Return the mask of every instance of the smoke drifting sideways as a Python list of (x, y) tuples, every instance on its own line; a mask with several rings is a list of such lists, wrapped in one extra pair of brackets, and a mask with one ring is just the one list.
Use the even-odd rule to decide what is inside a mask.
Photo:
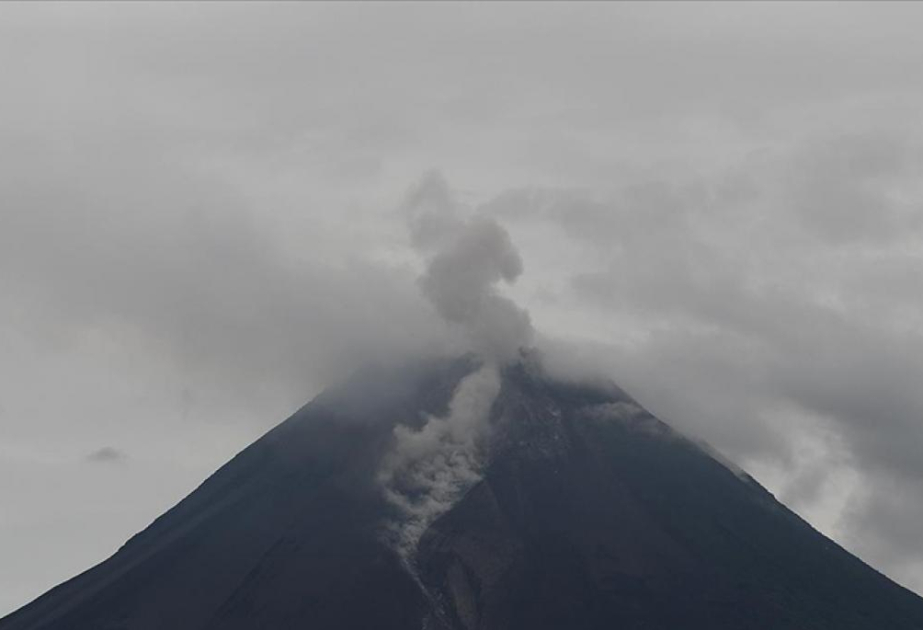
[(443, 178), (435, 173), (427, 175), (408, 197), (406, 205), (412, 245), (428, 262), (419, 282), (420, 290), (446, 322), (462, 331), (468, 347), (482, 363), (479, 369), (461, 380), (453, 394), (446, 417), (430, 417), (418, 431), (401, 424), (395, 428), (393, 448), (385, 457), (378, 476), (386, 500), (397, 509), (400, 516), (386, 525), (386, 537), (413, 574), (415, 550), (426, 527), (455, 504), (481, 477), (485, 461), (485, 447), (490, 431), (490, 410), (500, 390), (500, 370), (532, 342), (533, 330), (528, 313), (496, 290), (499, 282), (513, 283), (522, 273), (522, 261), (506, 230), (490, 217), (476, 214), (467, 219)]

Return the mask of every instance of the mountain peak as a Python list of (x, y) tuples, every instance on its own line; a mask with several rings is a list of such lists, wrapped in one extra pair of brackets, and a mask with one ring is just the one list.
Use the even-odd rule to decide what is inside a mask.
[(0, 621), (0, 630), (99, 630), (349, 628), (460, 630), (525, 630), (635, 628), (818, 630), (918, 629), (923, 627), (923, 600), (885, 578), (812, 529), (757, 484), (658, 420), (614, 384), (571, 382), (550, 376), (535, 353), (523, 353), (518, 361), (501, 367), (469, 357), (366, 369), (317, 398), (245, 450), (107, 560)]

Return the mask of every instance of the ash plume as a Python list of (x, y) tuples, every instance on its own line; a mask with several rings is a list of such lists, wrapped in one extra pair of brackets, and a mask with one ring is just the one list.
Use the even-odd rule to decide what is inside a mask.
[(468, 218), (441, 176), (431, 173), (411, 192), (406, 202), (412, 246), (426, 258), (426, 267), (418, 282), (420, 290), (446, 324), (462, 331), (468, 350), (482, 361), (481, 368), (462, 379), (453, 394), (446, 417), (429, 417), (419, 431), (403, 425), (396, 426), (394, 448), (385, 458), (378, 477), (385, 497), (401, 515), (387, 526), (388, 538), (413, 573), (413, 557), (423, 531), (480, 480), (485, 458), (484, 442), (490, 431), (490, 410), (500, 388), (500, 369), (532, 341), (533, 331), (528, 313), (496, 290), (499, 283), (513, 283), (523, 272), (522, 260), (505, 229), (490, 217), (477, 213)]
[(419, 281), (420, 289), (442, 319), (462, 331), (472, 351), (486, 360), (504, 363), (516, 358), (520, 349), (529, 345), (534, 335), (529, 313), (496, 291), (499, 283), (513, 284), (523, 271), (522, 261), (506, 230), (491, 217), (478, 212), (469, 218), (463, 216), (464, 208), (456, 199), (441, 176), (434, 173), (427, 176), (408, 197), (407, 207), (412, 246), (426, 258), (427, 266)]

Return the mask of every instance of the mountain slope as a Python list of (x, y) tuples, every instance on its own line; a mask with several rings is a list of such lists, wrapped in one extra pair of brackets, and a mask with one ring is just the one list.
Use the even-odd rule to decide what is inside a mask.
[(477, 367), (469, 360), (363, 372), (342, 387), (321, 396), (234, 458), (188, 497), (131, 540), (112, 557), (0, 621), (0, 630), (80, 630), (348, 628), (462, 630), (537, 630), (556, 628), (749, 629), (923, 629), (923, 600), (885, 578), (812, 529), (747, 476), (733, 472), (651, 416), (617, 388), (576, 386), (553, 381), (530, 361), (505, 369), (492, 406), (483, 472), (451, 508), (429, 523), (408, 563), (389, 544), (383, 528), (401, 517), (382, 492), (379, 470), (395, 442), (395, 425), (423, 426), (429, 417), (446, 415), (457, 384)]
[(425, 582), (437, 591), (463, 628), (731, 628), (814, 629), (923, 628), (923, 600), (891, 582), (817, 532), (751, 479), (733, 472), (628, 400), (596, 405), (589, 393), (541, 381), (520, 370), (508, 375), (509, 384), (495, 405), (497, 413), (519, 421), (508, 423), (507, 451), (497, 456), (485, 479), (428, 531), (420, 546)]

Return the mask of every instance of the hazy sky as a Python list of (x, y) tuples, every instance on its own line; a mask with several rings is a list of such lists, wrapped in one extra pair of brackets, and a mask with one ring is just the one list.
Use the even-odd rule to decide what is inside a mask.
[(418, 351), (444, 342), (445, 328), (417, 287), (422, 258), (407, 229), (408, 195), (439, 188), (462, 215), (486, 215), (509, 231), (523, 271), (505, 295), (528, 309), (537, 339), (577, 364), (600, 366), (655, 413), (686, 433), (702, 437), (741, 464), (817, 527), (902, 583), (923, 592), (923, 99), (923, 5), (913, 3), (391, 4), (209, 3), (194, 4), (0, 4), (0, 614), (9, 611), (108, 555), (235, 453), (361, 360)]

